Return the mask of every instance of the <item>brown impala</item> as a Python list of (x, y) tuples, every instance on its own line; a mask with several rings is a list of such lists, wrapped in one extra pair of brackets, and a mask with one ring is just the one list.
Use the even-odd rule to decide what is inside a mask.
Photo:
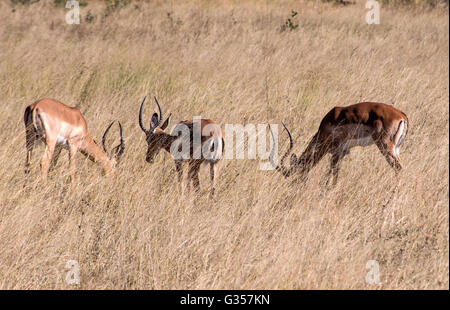
[[(199, 171), (202, 163), (208, 163), (210, 166), (210, 174), (211, 184), (210, 193), (211, 197), (214, 195), (215, 183), (218, 176), (218, 164), (222, 154), (224, 146), (223, 133), (219, 125), (208, 119), (201, 119), (198, 123), (198, 128), (195, 126), (193, 121), (182, 121), (175, 125), (171, 135), (164, 131), (169, 124), (171, 115), (163, 122), (163, 113), (160, 105), (155, 97), (155, 101), (160, 114), (154, 113), (150, 121), (150, 129), (146, 129), (143, 124), (142, 117), (143, 109), (145, 98), (143, 100), (140, 107), (139, 116), (139, 124), (143, 132), (145, 133), (148, 146), (145, 160), (149, 163), (153, 163), (154, 158), (162, 148), (173, 155), (174, 147), (177, 139), (179, 141), (180, 135), (173, 135), (176, 130), (185, 128), (189, 134), (189, 153), (187, 157), (183, 158), (174, 158), (176, 170), (178, 175), (179, 190), (180, 196), (183, 196), (183, 162), (187, 162), (189, 166), (187, 188), (190, 189), (191, 180), (196, 191), (200, 190), (199, 175)], [(211, 151), (212, 157), (205, 157), (203, 153), (205, 149)], [(195, 145), (194, 140), (194, 133), (200, 138), (199, 145)], [(202, 150), (202, 155), (195, 159), (194, 152)]]
[(124, 143), (122, 126), (119, 121), (120, 133), (120, 145), (116, 146), (112, 154), (108, 152), (105, 146), (105, 142), (107, 134), (114, 122), (109, 125), (104, 133), (102, 140), (103, 151), (93, 139), (88, 132), (86, 122), (80, 111), (76, 108), (69, 107), (58, 101), (51, 99), (41, 99), (26, 107), (24, 115), (24, 119), (26, 131), (26, 142), (27, 154), (25, 168), (25, 173), (28, 173), (33, 149), (36, 140), (42, 140), (46, 146), (45, 152), (41, 164), (42, 173), (44, 183), (47, 183), (47, 179), (49, 168), (55, 164), (63, 147), (69, 151), (70, 176), (73, 185), (75, 181), (75, 172), (76, 170), (74, 156), (78, 150), (92, 160), (99, 163), (103, 168), (106, 173), (108, 173), (115, 169), (124, 151)]
[[(390, 105), (371, 102), (363, 102), (345, 107), (335, 107), (325, 115), (321, 122), (318, 130), (309, 143), (305, 150), (298, 159), (294, 153), (291, 157), (290, 167), (286, 168), (283, 164), (285, 159), (293, 148), (293, 141), (291, 133), (283, 122), (283, 125), (289, 135), (290, 147), (281, 159), (280, 165), (275, 168), (286, 177), (290, 175), (297, 171), (304, 180), (308, 173), (327, 153), (331, 153), (331, 164), (327, 180), (327, 185), (332, 175), (334, 186), (337, 181), (341, 158), (348, 154), (351, 148), (357, 146), (367, 146), (375, 144), (395, 171), (399, 172), (402, 168), (399, 156), (399, 149), (406, 136), (409, 124), (406, 114)], [(273, 161), (273, 147), (271, 158), (272, 165), (276, 166)], [(273, 132), (271, 131), (272, 138), (274, 139)]]

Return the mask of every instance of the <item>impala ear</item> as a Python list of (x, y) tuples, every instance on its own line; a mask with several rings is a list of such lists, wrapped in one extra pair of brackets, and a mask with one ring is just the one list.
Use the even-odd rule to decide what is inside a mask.
[(171, 116), (171, 114), (170, 114), (163, 124), (159, 127), (163, 130), (164, 130), (166, 129), (170, 122)]
[(158, 114), (156, 113), (154, 113), (151, 118), (150, 125), (150, 130), (152, 131), (156, 128), (158, 127), (159, 122), (158, 118)]

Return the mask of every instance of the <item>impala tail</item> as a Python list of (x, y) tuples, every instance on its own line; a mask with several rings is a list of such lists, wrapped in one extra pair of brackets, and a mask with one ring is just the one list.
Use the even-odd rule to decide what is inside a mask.
[(24, 113), (24, 122), (26, 127), (28, 127), (32, 122), (32, 111), (30, 107), (31, 106), (27, 106)]
[(33, 123), (32, 114), (32, 110), (29, 106), (25, 109), (24, 116), (24, 122), (26, 133), (27, 144), (29, 143), (29, 139), (31, 139), (35, 134), (35, 129)]
[(26, 137), (26, 145), (28, 152), (32, 149), (36, 140), (42, 137), (45, 137), (45, 128), (41, 118), (35, 109), (31, 106), (27, 106), (24, 113), (24, 121)]
[(395, 153), (398, 157), (399, 153), (399, 149), (405, 138), (408, 130), (408, 120), (406, 117), (406, 120), (401, 120), (398, 127), (397, 131), (394, 137)]

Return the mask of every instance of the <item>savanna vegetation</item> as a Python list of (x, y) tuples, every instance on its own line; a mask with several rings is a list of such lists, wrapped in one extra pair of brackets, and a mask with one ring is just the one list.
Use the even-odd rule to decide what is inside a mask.
[[(81, 23), (66, 24), (64, 1), (8, 1), (0, 3), (0, 289), (449, 289), (449, 34), (448, 9), (446, 1), (381, 1), (380, 25), (367, 25), (365, 1), (343, 4), (337, 1), (219, 1), (80, 1)], [(146, 96), (157, 96), (166, 114), (173, 112), (172, 123), (200, 115), (222, 124), (288, 124), (295, 138), (295, 153), (301, 152), (317, 129), (323, 116), (333, 107), (373, 100), (393, 105), (406, 113), (411, 124), (400, 154), (404, 168), (398, 178), (375, 146), (355, 149), (344, 159), (338, 184), (329, 190), (323, 187), (323, 178), (330, 164), (326, 158), (310, 174), (305, 187), (294, 178), (286, 179), (275, 171), (260, 171), (258, 160), (223, 160), (214, 203), (207, 198), (208, 170), (202, 171), (202, 191), (178, 201), (175, 168), (169, 154), (161, 153), (152, 166), (145, 162), (146, 142), (137, 122), (140, 101)], [(41, 97), (54, 98), (82, 110), (92, 135), (98, 140), (111, 120), (120, 120), (124, 128), (126, 149), (115, 176), (105, 179), (99, 166), (77, 155), (78, 177), (75, 190), (69, 186), (67, 153), (63, 153), (45, 186), (41, 184), (39, 166), (44, 146), (36, 148), (28, 184), (23, 171), (25, 156), (24, 108)], [(66, 283), (66, 264), (70, 259), (79, 262), (81, 282), (73, 287)], [(366, 284), (366, 262), (376, 260), (380, 267), (380, 284)], [(280, 130), (280, 153), (287, 148), (287, 135)], [(153, 105), (146, 106), (146, 120), (151, 116)]]

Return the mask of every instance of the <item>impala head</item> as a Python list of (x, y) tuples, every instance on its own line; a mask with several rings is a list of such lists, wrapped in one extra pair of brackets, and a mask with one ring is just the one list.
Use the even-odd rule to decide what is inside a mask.
[(114, 170), (117, 166), (124, 152), (125, 146), (123, 134), (123, 129), (120, 122), (118, 122), (119, 126), (120, 134), (120, 144), (114, 147), (111, 152), (108, 150), (105, 144), (108, 132), (114, 123), (114, 120), (106, 129), (102, 138), (102, 144), (104, 152), (106, 153), (110, 161), (112, 167)]
[(140, 108), (139, 115), (139, 125), (142, 130), (146, 135), (146, 141), (148, 146), (146, 156), (146, 161), (149, 163), (153, 163), (155, 157), (159, 152), (166, 144), (166, 139), (169, 135), (163, 131), (168, 127), (171, 115), (163, 122), (163, 113), (160, 105), (155, 96), (154, 99), (159, 111), (159, 116), (157, 112), (153, 114), (150, 120), (150, 129), (145, 129), (142, 119), (143, 108), (146, 97), (142, 101)]

